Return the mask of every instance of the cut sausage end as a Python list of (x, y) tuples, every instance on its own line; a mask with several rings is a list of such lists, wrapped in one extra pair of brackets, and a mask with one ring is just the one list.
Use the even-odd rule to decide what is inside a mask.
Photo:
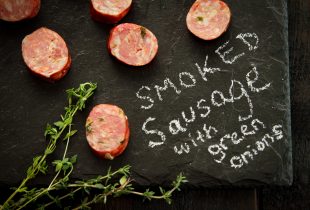
[(110, 35), (108, 42), (108, 49), (111, 54), (120, 61), (126, 64), (133, 66), (142, 66), (147, 64), (151, 62), (154, 58), (157, 53), (158, 49), (158, 43), (157, 39), (153, 33), (145, 27), (138, 25), (130, 23), (124, 23), (115, 27), (111, 30)]
[(115, 105), (101, 104), (94, 107), (90, 113), (86, 121), (86, 137), (89, 145), (94, 153), (101, 158), (106, 159), (113, 160), (117, 156), (123, 153), (128, 144), (130, 132), (129, 130), (128, 119), (123, 110)]
[(91, 0), (90, 5), (90, 13), (93, 19), (100, 22), (112, 24), (119, 22), (129, 11), (131, 7), (132, 1), (133, 0)]
[(53, 31), (49, 29), (43, 27), (35, 31), (31, 34), (25, 37), (22, 42), (22, 52), (23, 58), (26, 64), (32, 73), (44, 79), (51, 81), (55, 81), (60, 79), (64, 77), (67, 73), (71, 65), (71, 58), (67, 46), (65, 42), (60, 35)]
[(40, 10), (41, 0), (0, 0), (0, 19), (5, 20), (3, 21), (15, 22), (23, 20), (32, 18), (36, 16)]
[(204, 40), (212, 40), (217, 38), (223, 34), (227, 29), (230, 22), (231, 17), (231, 13), (229, 8), (227, 4), (222, 1), (218, 0), (197, 0), (192, 6), (189, 11), (187, 15), (186, 21), (188, 29), (196, 36)]

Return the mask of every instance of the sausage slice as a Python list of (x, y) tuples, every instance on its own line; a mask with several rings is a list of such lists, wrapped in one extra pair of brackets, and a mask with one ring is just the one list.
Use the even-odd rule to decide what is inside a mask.
[(186, 21), (188, 29), (196, 36), (204, 40), (212, 40), (217, 38), (223, 34), (227, 29), (230, 22), (231, 17), (231, 13), (229, 8), (227, 4), (222, 1), (218, 0), (197, 0), (192, 6), (189, 11), (187, 15)]
[(108, 40), (108, 49), (110, 53), (120, 61), (126, 64), (133, 66), (142, 66), (147, 64), (151, 62), (157, 53), (158, 49), (158, 43), (157, 39), (153, 33), (145, 27), (138, 25), (130, 23), (124, 23), (115, 27), (111, 30), (109, 39)]
[(129, 12), (132, 2), (132, 0), (91, 0), (90, 11), (93, 19), (101, 22), (113, 24), (118, 22)]
[(7, 21), (13, 22), (20, 21), (25, 19), (29, 19), (35, 17), (38, 13), (40, 9), (41, 1), (39, 0), (0, 0), (0, 19)]
[(60, 79), (65, 76), (69, 69), (71, 65), (71, 58), (67, 46), (65, 42), (61, 36), (55, 32), (49, 29), (43, 27), (26, 36), (22, 42), (22, 52), (23, 58), (30, 71), (36, 75), (47, 80), (51, 81), (55, 81)]
[(105, 104), (99, 104), (93, 108), (88, 117), (86, 121), (86, 137), (89, 145), (94, 153), (99, 157), (112, 160), (123, 152), (127, 146), (129, 139), (130, 129), (129, 131), (128, 119), (123, 110), (115, 105)]

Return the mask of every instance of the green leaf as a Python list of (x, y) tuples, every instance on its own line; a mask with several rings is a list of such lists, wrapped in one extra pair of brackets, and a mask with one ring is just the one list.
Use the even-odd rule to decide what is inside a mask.
[(153, 199), (151, 197), (156, 193), (152, 191), (148, 190), (150, 189), (145, 189), (147, 190), (143, 193), (143, 196), (149, 200)]
[(44, 160), (41, 165), (41, 167), (40, 165), (38, 169), (41, 173), (46, 174), (48, 166), (47, 165), (46, 160)]
[(34, 166), (38, 165), (39, 161), (40, 160), (42, 156), (37, 156), (33, 158), (33, 166)]
[(27, 187), (23, 187), (19, 189), (18, 188), (17, 192), (22, 193), (22, 192), (26, 192), (27, 191)]
[(45, 206), (43, 205), (39, 205), (37, 208), (37, 210), (45, 210)]
[(72, 164), (69, 162), (63, 162), (62, 169), (65, 174), (67, 170), (72, 167)]
[(65, 119), (64, 123), (68, 125), (72, 123), (72, 117), (67, 117), (69, 118)]
[(84, 187), (84, 191), (88, 194), (90, 194), (90, 192), (88, 188), (86, 187)]
[(123, 176), (119, 181), (120, 185), (124, 185), (127, 181), (127, 177), (125, 176)]
[(51, 129), (51, 125), (49, 124), (47, 124), (44, 134), (45, 137), (48, 135)]
[(170, 197), (166, 197), (164, 198), (166, 202), (170, 205), (171, 205), (172, 201)]
[(56, 160), (51, 163), (54, 165), (55, 165), (55, 172), (57, 172), (61, 170), (63, 166), (63, 164), (62, 160)]
[(44, 154), (47, 155), (51, 154), (53, 151), (48, 147), (47, 147)]
[(163, 196), (165, 194), (165, 190), (161, 187), (159, 187), (160, 191), (162, 194)]
[(58, 121), (53, 124), (58, 127), (60, 129), (62, 129), (64, 126), (64, 122), (60, 121)]
[(70, 162), (73, 164), (75, 164), (77, 160), (77, 155), (75, 155), (70, 158)]
[(67, 140), (68, 139), (72, 136), (77, 132), (77, 130), (73, 130), (69, 132), (68, 132), (64, 138), (63, 139), (63, 140)]
[(95, 188), (104, 190), (106, 187), (102, 184), (98, 183), (94, 185)]

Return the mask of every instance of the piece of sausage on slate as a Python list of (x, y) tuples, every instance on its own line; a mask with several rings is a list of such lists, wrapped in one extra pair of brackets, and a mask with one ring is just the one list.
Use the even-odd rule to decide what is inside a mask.
[(90, 5), (90, 12), (93, 19), (101, 22), (113, 24), (118, 22), (129, 12), (132, 2), (132, 0), (91, 0)]
[(66, 44), (62, 37), (57, 33), (49, 29), (42, 27), (24, 38), (22, 42), (22, 52), (23, 58), (26, 64), (32, 73), (44, 79), (51, 81), (55, 81), (60, 79), (65, 76), (69, 69), (71, 65), (71, 58)]
[(111, 30), (110, 35), (108, 41), (108, 49), (110, 53), (120, 61), (126, 64), (133, 66), (142, 66), (147, 64), (151, 62), (154, 58), (157, 53), (158, 49), (158, 43), (157, 39), (153, 33), (149, 30), (142, 26), (130, 23), (124, 23), (115, 27)]
[(230, 22), (231, 17), (231, 13), (229, 8), (227, 4), (222, 1), (218, 0), (197, 0), (192, 6), (189, 11), (187, 15), (186, 21), (188, 29), (196, 36), (204, 40), (212, 40), (217, 38), (223, 34), (227, 29)]
[(123, 152), (127, 146), (129, 139), (130, 132), (128, 123), (128, 119), (123, 110), (115, 105), (105, 104), (99, 104), (93, 108), (88, 117), (86, 121), (86, 137), (89, 145), (94, 153), (101, 158), (108, 159), (112, 160)]
[(40, 9), (41, 1), (39, 0), (0, 0), (0, 19), (5, 20), (3, 21), (15, 22), (35, 17), (38, 13)]

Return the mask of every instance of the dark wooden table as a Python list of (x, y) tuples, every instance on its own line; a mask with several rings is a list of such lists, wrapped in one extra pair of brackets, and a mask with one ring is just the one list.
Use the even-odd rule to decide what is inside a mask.
[(173, 198), (173, 204), (169, 206), (163, 201), (141, 202), (141, 198), (133, 197), (124, 197), (111, 200), (106, 205), (100, 204), (95, 205), (93, 209), (134, 210), (171, 210), (201, 210), (205, 209), (216, 210), (253, 210), (259, 209), (268, 210), (275, 210), (298, 209), (303, 210), (310, 209), (310, 106), (310, 10), (310, 0), (288, 0), (289, 29), (290, 61), (291, 83), (292, 125), (293, 145), (294, 182), (291, 187), (265, 187), (257, 189), (218, 189), (188, 190), (175, 194)]
[(301, 209), (303, 210), (310, 209), (310, 122), (310, 73), (310, 34), (310, 0), (288, 0), (289, 24), (290, 65), (291, 79), (292, 126), (293, 142), (294, 184), (290, 187), (264, 187), (256, 189), (216, 189), (184, 190), (173, 195), (173, 205), (169, 205), (162, 201), (142, 202), (141, 198), (132, 196), (127, 196), (109, 200), (107, 204), (95, 204), (92, 209), (135, 210), (166, 210), (170, 209), (181, 210), (201, 210), (205, 209), (216, 210), (244, 210), (254, 210), (258, 209), (271, 210)]

